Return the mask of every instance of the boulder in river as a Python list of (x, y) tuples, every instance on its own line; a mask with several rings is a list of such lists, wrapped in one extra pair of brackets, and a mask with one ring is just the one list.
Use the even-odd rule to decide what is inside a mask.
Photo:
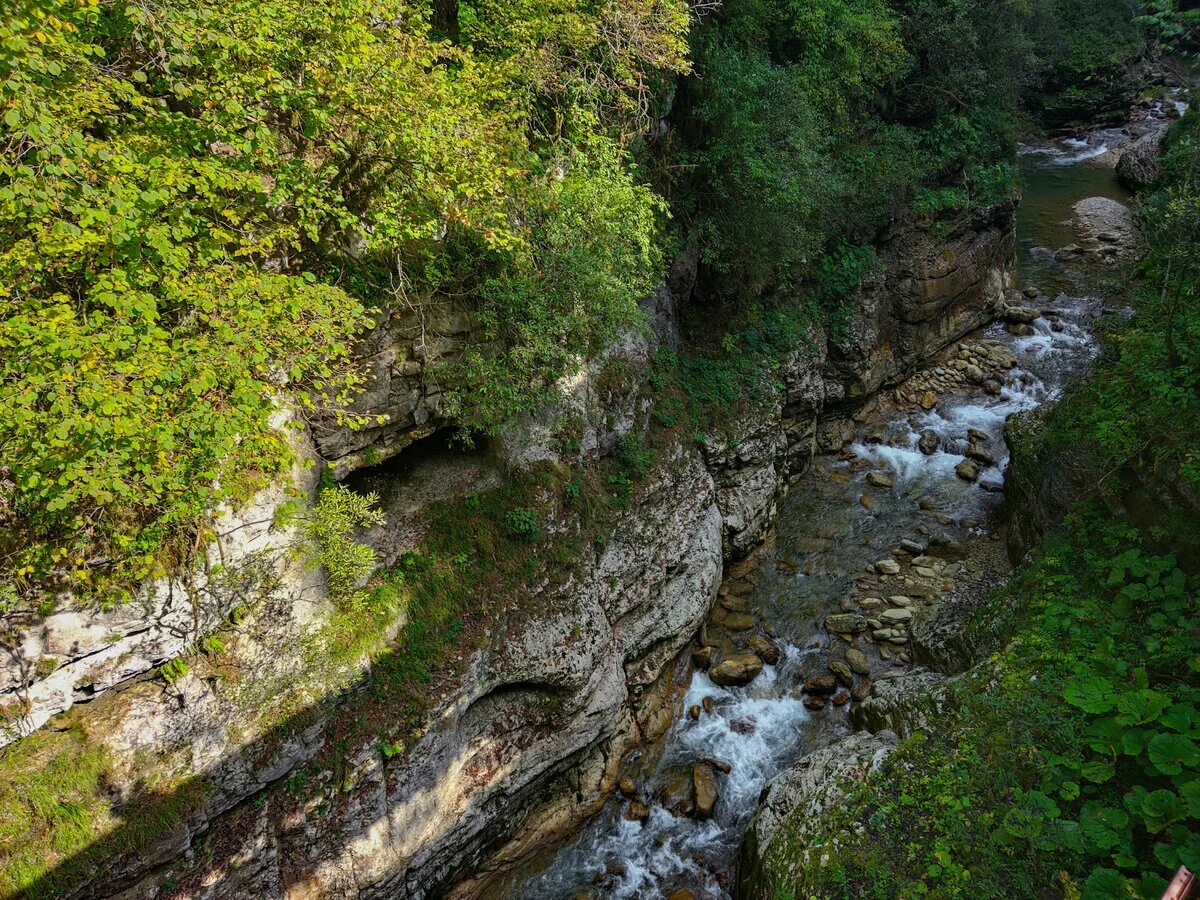
[(624, 818), (631, 821), (645, 822), (649, 817), (649, 809), (647, 805), (639, 800), (633, 800), (629, 804), (624, 814)]
[(1116, 167), (1117, 176), (1124, 186), (1135, 192), (1145, 189), (1154, 183), (1161, 173), (1161, 158), (1165, 128), (1150, 131), (1128, 144), (1122, 151)]
[(848, 663), (842, 660), (833, 660), (828, 665), (831, 672), (841, 683), (847, 687), (853, 686), (854, 681), (852, 671)]
[(865, 654), (860, 650), (856, 648), (852, 648), (846, 652), (845, 659), (846, 663), (852, 672), (861, 675), (866, 675), (870, 672), (869, 662)]
[(1118, 259), (1129, 259), (1136, 253), (1137, 229), (1132, 211), (1121, 202), (1105, 197), (1090, 197), (1079, 201), (1074, 207), (1075, 217), (1082, 233), (1087, 236), (1088, 248), (1106, 257), (1112, 256)]
[(850, 634), (860, 633), (866, 630), (868, 626), (866, 618), (861, 615), (848, 613), (827, 614), (825, 621), (826, 630), (837, 633)]
[(934, 454), (937, 450), (940, 444), (940, 440), (936, 432), (932, 429), (925, 429), (921, 434), (918, 443), (918, 447), (923, 454), (928, 455)]
[(753, 635), (746, 641), (749, 647), (766, 665), (775, 665), (780, 660), (780, 650), (774, 642), (764, 636), (758, 635)]
[(973, 460), (965, 459), (955, 467), (955, 473), (959, 478), (969, 482), (973, 482), (978, 480), (980, 473), (979, 466)]
[(875, 487), (888, 488), (893, 488), (895, 484), (894, 478), (884, 473), (872, 471), (866, 477), (867, 483)]
[(1004, 311), (1003, 316), (1007, 321), (1017, 323), (1028, 324), (1040, 317), (1040, 311), (1034, 308), (1025, 306), (1009, 306)]
[(723, 686), (744, 686), (750, 683), (761, 671), (764, 663), (755, 653), (743, 653), (728, 657), (709, 670), (709, 676), (714, 683)]
[(715, 772), (710, 766), (702, 763), (696, 763), (692, 768), (693, 794), (695, 817), (701, 821), (712, 817), (718, 798), (718, 787)]
[(993, 466), (997, 464), (997, 461), (992, 453), (985, 447), (981, 444), (973, 442), (968, 445), (965, 455), (970, 459), (976, 461), (986, 466)]
[(804, 684), (802, 688), (803, 692), (807, 694), (829, 695), (838, 689), (838, 680), (835, 675), (827, 673), (820, 673), (809, 678)]

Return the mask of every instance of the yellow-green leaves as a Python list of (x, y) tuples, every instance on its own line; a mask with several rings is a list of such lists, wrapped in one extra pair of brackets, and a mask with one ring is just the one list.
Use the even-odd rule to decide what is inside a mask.
[[(634, 298), (654, 277), (653, 200), (614, 155), (591, 193), (575, 174), (561, 187), (547, 177), (547, 160), (578, 155), (582, 173), (605, 139), (644, 115), (654, 73), (683, 71), (688, 13), (684, 0), (462, 2), (462, 39), (452, 45), (429, 30), (429, 4), (404, 0), (164, 0), (154, 3), (27, 0), (0, 17), (0, 446), (12, 474), (15, 523), (0, 534), (0, 569), (28, 603), (65, 589), (106, 598), (193, 551), (215, 501), (243, 499), (288, 460), (286, 439), (269, 424), (278, 406), (334, 407), (357, 386), (347, 362), (355, 336), (371, 323), (367, 308), (387, 301), (395, 273), (427, 293), (447, 286), (505, 317), (501, 358), (483, 350), (484, 373), (503, 377), (505, 353), (529, 363), (497, 387), (517, 408), (561, 368), (562, 357), (591, 347), (633, 311)], [(570, 243), (581, 216), (604, 223), (585, 253)], [(493, 281), (549, 293), (496, 303)]]

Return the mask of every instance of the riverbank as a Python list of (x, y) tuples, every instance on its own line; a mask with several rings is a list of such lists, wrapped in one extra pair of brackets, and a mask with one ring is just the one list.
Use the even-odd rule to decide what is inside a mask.
[[(1189, 369), (1164, 366), (1161, 296), (1174, 288), (1163, 280), (1161, 235), (1149, 234), (1145, 271), (1151, 282), (1135, 296), (1120, 291), (1105, 298), (1114, 313), (1133, 300), (1133, 317), (1116, 316), (1103, 323), (1107, 350), (1094, 372), (1052, 406), (1013, 420), (1005, 436), (1014, 457), (1007, 481), (1011, 517), (1008, 543), (1015, 559), (1028, 558), (1011, 581), (950, 630), (972, 636), (974, 666), (958, 677), (907, 675), (911, 689), (884, 694), (867, 724), (887, 761), (855, 765), (864, 747), (848, 743), (841, 781), (821, 786), (833, 799), (813, 816), (814, 785), (785, 813), (760, 817), (746, 842), (739, 896), (1025, 896), (1047, 893), (1086, 897), (1159, 896), (1177, 865), (1197, 865), (1197, 808), (1190, 803), (1200, 758), (1195, 746), (1197, 680), (1195, 614), (1200, 596), (1191, 555), (1196, 536), (1195, 482), (1179, 464), (1194, 453)], [(1165, 193), (1179, 200), (1194, 191), (1177, 154), (1196, 155), (1184, 121), (1164, 141), (1176, 149), (1146, 206), (1152, 210)], [(1097, 285), (1112, 285), (1113, 255), (1092, 244)], [(1185, 387), (1156, 396), (1152, 383), (1160, 379)], [(1069, 263), (1079, 251), (1041, 255), (1042, 260)], [(1182, 317), (1180, 341), (1195, 333)], [(1174, 421), (1160, 417), (1172, 402)]]
[[(1006, 314), (985, 332), (950, 347), (902, 385), (859, 410), (854, 419), (826, 423), (834, 442), (780, 508), (779, 526), (754, 567), (726, 582), (693, 656), (697, 668), (677, 722), (660, 749), (623, 762), (623, 798), (527, 883), (509, 882), (506, 889), (548, 898), (579, 892), (627, 897), (649, 889), (718, 898), (733, 892), (734, 856), (763, 793), (776, 813), (768, 836), (760, 813), (742, 862), (743, 891), (758, 883), (759, 861), (791, 802), (809, 818), (837, 796), (836, 779), (874, 768), (892, 746), (846, 736), (850, 727), (909, 735), (942, 714), (948, 676), (964, 671), (1001, 644), (1008, 622), (1003, 612), (980, 613), (1007, 575), (1000, 496), (1008, 452), (1001, 436), (1008, 417), (1056, 399), (1097, 354), (1089, 332), (1106, 305), (1101, 284), (1135, 249), (1132, 227), (1113, 235), (1111, 218), (1129, 216), (1112, 170), (1081, 166), (1096, 155), (1082, 141), (1030, 149), (1023, 156), (1030, 219), (1019, 232), (1021, 271), (1044, 281), (1052, 297), (1033, 287), (1010, 295)], [(1107, 227), (1095, 226), (1096, 185), (1101, 184)], [(785, 786), (798, 770), (806, 787)], [(864, 752), (876, 762), (859, 767)]]

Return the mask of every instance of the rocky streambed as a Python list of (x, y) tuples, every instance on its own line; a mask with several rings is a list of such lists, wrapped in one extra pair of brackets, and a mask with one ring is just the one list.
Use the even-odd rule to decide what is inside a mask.
[[(952, 344), (892, 390), (875, 396), (850, 417), (824, 419), (816, 443), (824, 451), (780, 506), (774, 532), (762, 546), (726, 573), (718, 598), (691, 651), (692, 674), (676, 720), (659, 743), (633, 751), (621, 761), (618, 796), (581, 832), (495, 886), (495, 896), (719, 898), (736, 895), (739, 855), (744, 889), (779, 820), (804, 805), (812, 815), (836, 800), (839, 782), (876, 769), (896, 739), (936, 718), (944, 678), (969, 668), (981, 650), (963, 627), (1010, 570), (1002, 539), (1007, 451), (1002, 432), (1009, 417), (1049, 402), (1088, 366), (1096, 352), (1090, 323), (1104, 312), (1096, 274), (1134, 254), (1136, 236), (1126, 194), (1105, 154), (1135, 141), (1137, 134), (1108, 129), (1022, 149), (1025, 201), (1018, 219), (1018, 270), (1025, 288), (1009, 291), (996, 321)], [(1150, 117), (1140, 126), (1143, 133), (1162, 124)]]

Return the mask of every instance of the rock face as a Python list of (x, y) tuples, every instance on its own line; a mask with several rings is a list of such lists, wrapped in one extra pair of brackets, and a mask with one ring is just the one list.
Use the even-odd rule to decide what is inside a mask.
[(874, 681), (869, 696), (852, 711), (852, 724), (869, 732), (891, 731), (903, 738), (916, 731), (927, 728), (942, 712), (946, 701), (945, 676), (928, 670), (917, 669), (909, 671), (886, 673)]
[(1084, 237), (1086, 249), (1105, 262), (1129, 261), (1137, 254), (1138, 230), (1131, 210), (1121, 202), (1105, 197), (1089, 197), (1077, 202), (1074, 207), (1075, 218)]
[(1161, 159), (1165, 134), (1165, 128), (1156, 128), (1139, 137), (1124, 147), (1116, 167), (1116, 172), (1120, 180), (1126, 187), (1135, 192), (1143, 190), (1153, 184), (1161, 173)]
[(738, 896), (749, 897), (758, 895), (755, 885), (762, 862), (783, 825), (793, 824), (798, 832), (789, 836), (802, 842), (805, 836), (805, 823), (817, 823), (822, 813), (834, 807), (858, 781), (879, 770), (896, 745), (896, 736), (888, 732), (876, 734), (858, 732), (805, 756), (800, 762), (772, 780), (764, 790), (759, 809), (748, 827), (741, 853)]
[[(664, 451), (628, 508), (617, 513), (606, 543), (589, 549), (567, 583), (537, 589), (493, 624), (486, 646), (471, 653), (462, 679), (447, 687), (422, 737), (400, 755), (377, 742), (347, 747), (314, 807), (265, 788), (283, 781), (330, 740), (340, 697), (369, 671), (366, 657), (319, 677), (310, 664), (311, 640), (332, 612), (318, 575), (281, 552), (295, 537), (266, 525), (236, 528), (246, 569), (268, 551), (282, 560), (258, 582), (239, 582), (227, 599), (200, 604), (201, 627), (169, 588), (147, 607), (96, 613), (64, 610), (62, 619), (8, 622), (20, 660), (5, 675), (11, 697), (32, 697), (26, 733), (75, 700), (88, 699), (83, 715), (106, 739), (131, 783), (148, 754), (162, 759), (169, 778), (202, 777), (211, 787), (206, 800), (159, 847), (106, 868), (82, 893), (136, 898), (160, 895), (164, 882), (195, 898), (392, 897), (472, 896), (513, 861), (600, 807), (616, 785), (620, 755), (668, 726), (686, 671), (686, 648), (715, 600), (725, 559), (742, 556), (766, 536), (780, 498), (818, 450), (839, 447), (855, 405), (948, 343), (990, 319), (1002, 304), (1013, 247), (1011, 203), (986, 211), (946, 238), (898, 226), (881, 247), (882, 270), (861, 288), (849, 340), (834, 342), (818, 331), (777, 372), (781, 388), (763, 407), (728, 421), (726, 432), (697, 451), (691, 442)], [(562, 402), (514, 424), (494, 448), (500, 467), (604, 455), (647, 417), (655, 399), (640, 375), (657, 346), (677, 340), (675, 309), (690, 291), (696, 257), (685, 255), (661, 291), (646, 301), (652, 329), (629, 336), (562, 386)], [(434, 363), (452, 360), (471, 332), (470, 316), (453, 306), (428, 315), (421, 335), (406, 313), (383, 323), (361, 348), (371, 385), (355, 411), (387, 420), (358, 433), (317, 422), (312, 444), (338, 477), (391, 456), (440, 427), (441, 390), (432, 378)], [(241, 621), (231, 657), (250, 670), (254, 690), (236, 699), (216, 692), (206, 679), (190, 673), (166, 690), (147, 673), (194, 644), (210, 624)], [(294, 691), (322, 699), (321, 713), (302, 729), (275, 744), (263, 741), (273, 710)], [(407, 519), (418, 517), (423, 504), (461, 492), (475, 475), (463, 475), (388, 503)], [(549, 438), (583, 411), (586, 420), (573, 457)], [(386, 561), (406, 547), (394, 529), (368, 535)], [(632, 373), (626, 386), (603, 388), (602, 369), (617, 359)], [(764, 647), (730, 677), (752, 679), (772, 650)], [(862, 632), (865, 618), (829, 616), (826, 626)], [(287, 491), (282, 485), (255, 513), (266, 522)], [(295, 483), (310, 489), (319, 468), (297, 471)]]

